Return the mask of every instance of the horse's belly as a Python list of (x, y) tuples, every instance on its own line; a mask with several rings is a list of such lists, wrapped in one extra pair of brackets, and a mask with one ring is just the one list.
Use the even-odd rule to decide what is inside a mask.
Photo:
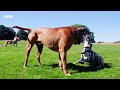
[(56, 44), (52, 44), (50, 45), (46, 45), (48, 48), (54, 51), (57, 51), (58, 53), (59, 49), (58, 44), (54, 45)]

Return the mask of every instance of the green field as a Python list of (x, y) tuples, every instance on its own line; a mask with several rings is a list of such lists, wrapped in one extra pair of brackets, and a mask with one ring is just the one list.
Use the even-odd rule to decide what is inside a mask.
[[(25, 56), (26, 48), (26, 41), (21, 41), (19, 42), (17, 47), (10, 45), (9, 45), (6, 47), (0, 47), (0, 79), (120, 79), (120, 45), (116, 45), (100, 44), (93, 44), (93, 50), (103, 57), (105, 64), (105, 68), (100, 70), (96, 70), (88, 65), (87, 63), (83, 64), (75, 64), (77, 65), (71, 64), (74, 62), (78, 60), (79, 60), (81, 51), (82, 51), (83, 45), (84, 44), (78, 45), (74, 45), (68, 50), (67, 55), (67, 64), (69, 73), (71, 73), (71, 76), (64, 76), (63, 72), (59, 69), (58, 64), (58, 53), (51, 50), (44, 46), (43, 51), (41, 56), (41, 60), (42, 66), (37, 66), (37, 62), (36, 57), (37, 49), (35, 45), (33, 48), (32, 48), (28, 62), (28, 68), (23, 68), (24, 56)], [(0, 41), (0, 45), (2, 45), (6, 42), (4, 41)]]

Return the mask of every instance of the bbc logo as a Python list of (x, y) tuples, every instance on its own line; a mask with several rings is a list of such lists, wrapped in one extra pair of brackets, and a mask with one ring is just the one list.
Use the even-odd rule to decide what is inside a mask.
[(4, 15), (4, 18), (13, 18), (13, 16), (11, 15)]

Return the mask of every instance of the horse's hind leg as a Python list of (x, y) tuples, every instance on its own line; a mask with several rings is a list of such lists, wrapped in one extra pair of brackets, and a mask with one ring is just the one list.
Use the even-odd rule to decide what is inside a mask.
[(36, 59), (37, 57), (38, 65), (41, 65), (40, 58), (41, 53), (42, 55), (43, 44), (39, 45), (40, 44), (36, 43), (38, 51), (37, 54)]
[(60, 70), (63, 70), (61, 59), (60, 54), (59, 52), (59, 64)]
[(24, 62), (24, 67), (27, 67), (28, 59), (30, 52), (32, 48), (33, 44), (32, 44), (28, 41), (27, 40), (26, 52), (26, 54)]

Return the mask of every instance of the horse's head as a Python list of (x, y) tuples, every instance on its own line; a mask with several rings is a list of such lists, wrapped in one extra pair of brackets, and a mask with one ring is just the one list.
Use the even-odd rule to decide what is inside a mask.
[(76, 27), (78, 28), (74, 28), (74, 34), (75, 40), (74, 44), (79, 44), (84, 41), (84, 38), (86, 35), (90, 35), (90, 30), (88, 28), (84, 27)]

